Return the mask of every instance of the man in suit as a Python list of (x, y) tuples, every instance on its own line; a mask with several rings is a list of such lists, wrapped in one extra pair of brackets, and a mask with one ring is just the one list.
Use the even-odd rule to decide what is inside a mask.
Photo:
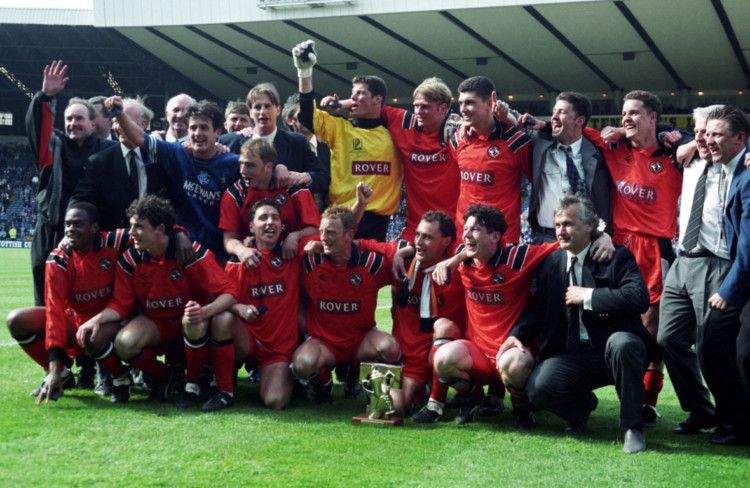
[[(626, 430), (623, 451), (630, 453), (645, 451), (646, 444), (641, 421), (643, 386), (642, 378), (649, 361), (661, 359), (655, 341), (641, 324), (640, 314), (648, 308), (648, 292), (632, 252), (618, 245), (610, 262), (596, 262), (587, 257), (597, 219), (591, 201), (578, 195), (570, 195), (562, 198), (555, 211), (555, 229), (561, 249), (551, 254), (536, 270), (537, 289), (531, 306), (519, 319), (498, 352), (498, 368), (505, 379), (516, 389), (526, 389), (532, 402), (538, 409), (549, 410), (568, 421), (566, 432), (582, 432), (586, 430), (589, 414), (596, 408), (598, 401), (591, 390), (614, 383), (620, 399), (620, 426)], [(538, 339), (538, 365), (534, 368), (536, 341)]]
[(695, 144), (699, 156), (684, 169), (680, 214), (679, 256), (669, 270), (665, 281), (660, 310), (660, 325), (657, 337), (658, 345), (662, 351), (671, 382), (683, 410), (689, 412), (688, 418), (672, 430), (677, 434), (693, 434), (715, 426), (715, 408), (711, 401), (709, 390), (703, 385), (696, 352), (702, 348), (705, 324), (710, 312), (707, 302), (709, 297), (718, 290), (731, 265), (724, 233), (720, 232), (722, 208), (717, 189), (721, 178), (721, 164), (714, 164), (706, 142), (707, 117), (711, 111), (723, 106), (716, 105), (709, 107), (698, 107), (693, 110)]
[(576, 92), (562, 92), (557, 97), (549, 123), (552, 131), (528, 131), (533, 146), (531, 195), (529, 202), (529, 223), (532, 229), (533, 244), (556, 241), (554, 225), (554, 209), (562, 196), (578, 192), (590, 198), (602, 225), (600, 229), (612, 236), (611, 201), (612, 179), (601, 152), (593, 144), (583, 137), (583, 128), (587, 126), (592, 112), (591, 100), (584, 95)]
[[(166, 198), (166, 188), (167, 176), (162, 167), (158, 165), (143, 165), (148, 158), (146, 151), (137, 147), (125, 136), (119, 124), (115, 121), (113, 127), (120, 144), (107, 149), (90, 157), (84, 168), (84, 176), (78, 184), (71, 198), (71, 202), (86, 201), (96, 205), (100, 212), (100, 228), (107, 231), (130, 227), (125, 212), (133, 200), (139, 199), (146, 193), (156, 194)], [(144, 131), (153, 117), (153, 112), (136, 99), (125, 99), (123, 112)]]
[(713, 161), (721, 164), (721, 179), (717, 188), (721, 201), (726, 203), (723, 226), (731, 267), (717, 292), (708, 299), (708, 306), (712, 309), (705, 327), (703, 345), (698, 352), (707, 385), (714, 396), (718, 426), (711, 438), (711, 443), (723, 445), (750, 445), (750, 396), (748, 392), (748, 377), (750, 369), (750, 283), (747, 279), (750, 274), (750, 174), (743, 166), (750, 126), (747, 115), (736, 107), (728, 106), (709, 114), (706, 131), (707, 145)]
[[(309, 188), (312, 193), (320, 193), (328, 191), (330, 176), (324, 169), (318, 158), (313, 152), (304, 136), (277, 129), (277, 118), (281, 113), (281, 106), (279, 94), (274, 85), (267, 83), (262, 83), (253, 87), (248, 94), (246, 102), (250, 110), (250, 116), (254, 126), (252, 138), (263, 138), (272, 143), (278, 155), (277, 165), (283, 165), (289, 172), (289, 186), (303, 185)], [(234, 153), (239, 155), (241, 147), (249, 138), (240, 133), (223, 134), (217, 142), (225, 145)], [(287, 180), (276, 170), (275, 174), (278, 180)]]

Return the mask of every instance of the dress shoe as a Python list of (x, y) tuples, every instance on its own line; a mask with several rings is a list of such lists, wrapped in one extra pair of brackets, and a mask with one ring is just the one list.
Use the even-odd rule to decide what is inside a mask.
[(733, 431), (732, 426), (720, 425), (711, 437), (710, 441), (712, 444), (729, 446), (746, 445), (750, 444), (750, 439), (738, 435)]
[(571, 420), (564, 429), (565, 432), (572, 433), (581, 433), (586, 432), (587, 428), (587, 422), (590, 415), (597, 408), (598, 404), (598, 399), (592, 391), (590, 394), (590, 401), (588, 411), (584, 420), (575, 422)]
[(698, 433), (701, 429), (709, 429), (716, 426), (716, 421), (711, 417), (708, 418), (695, 416), (691, 413), (686, 420), (673, 429), (672, 432), (679, 435), (689, 435)]
[(626, 431), (624, 440), (623, 451), (627, 453), (634, 454), (645, 451), (646, 449), (646, 442), (644, 433), (640, 430), (633, 429), (631, 428)]

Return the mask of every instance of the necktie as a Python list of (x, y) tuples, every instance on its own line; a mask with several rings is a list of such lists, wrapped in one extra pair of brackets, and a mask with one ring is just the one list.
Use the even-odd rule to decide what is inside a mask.
[(697, 246), (703, 211), (703, 206), (705, 198), (705, 190), (707, 174), (713, 163), (707, 162), (704, 170), (699, 177), (696, 187), (690, 213), (689, 219), (682, 244), (685, 251), (690, 251)]
[(570, 146), (561, 146), (566, 158), (566, 167), (569, 184), (573, 194), (579, 194), (583, 196), (587, 196), (587, 189), (578, 171), (572, 158), (572, 151)]
[[(567, 346), (567, 350), (571, 353), (575, 353), (579, 351), (580, 347), (579, 313), (579, 309), (578, 305), (569, 305), (568, 308), (569, 319), (568, 323)], [(576, 256), (572, 256), (570, 263), (570, 266), (568, 272), (568, 283), (578, 287), (575, 271), (575, 265), (578, 260)]]
[(140, 198), (139, 183), (137, 164), (135, 159), (135, 155), (133, 150), (128, 152), (127, 156), (129, 171), (129, 178), (128, 178), (131, 194), (135, 194), (136, 199)]

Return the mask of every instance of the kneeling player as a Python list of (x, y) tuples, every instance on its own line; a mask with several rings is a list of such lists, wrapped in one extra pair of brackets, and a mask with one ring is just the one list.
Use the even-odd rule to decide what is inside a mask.
[(213, 253), (198, 243), (194, 243), (196, 259), (183, 267), (176, 261), (174, 241), (168, 230), (174, 226), (176, 219), (174, 209), (168, 201), (152, 195), (148, 195), (141, 200), (134, 202), (128, 210), (134, 244), (118, 260), (113, 298), (107, 308), (79, 328), (77, 337), (80, 344), (89, 332), (94, 339), (104, 323), (122, 320), (137, 309), (141, 312), (121, 329), (114, 340), (117, 355), (132, 366), (150, 374), (154, 381), (150, 397), (152, 401), (165, 401), (173, 374), (165, 364), (156, 359), (160, 349), (168, 356), (178, 351), (184, 333), (187, 358), (186, 392), (197, 395), (197, 381), (208, 351), (208, 326), (211, 321), (232, 320), (231, 314), (221, 314), (235, 303), (232, 284), (215, 261)]
[[(511, 328), (530, 300), (533, 270), (545, 257), (560, 247), (556, 242), (537, 246), (519, 245), (503, 248), (499, 244), (507, 227), (503, 213), (495, 208), (482, 205), (471, 205), (463, 218), (465, 223), (463, 233), (464, 251), (468, 259), (456, 267), (465, 288), (467, 314), (466, 339), (449, 342), (436, 351), (434, 358), (435, 371), (443, 384), (452, 386), (465, 401), (454, 421), (459, 424), (473, 422), (483, 397), (483, 386), (499, 379), (495, 361), (495, 354), (506, 339)], [(514, 408), (513, 414), (519, 427), (533, 428), (533, 419), (526, 395), (508, 388)], [(441, 283), (442, 279), (437, 277), (436, 282)]]
[[(129, 236), (127, 231), (98, 232), (99, 212), (95, 206), (86, 202), (78, 202), (71, 205), (65, 216), (65, 235), (68, 241), (68, 251), (56, 249), (51, 252), (46, 262), (45, 277), (45, 307), (33, 307), (14, 310), (8, 315), (7, 324), (11, 335), (31, 357), (49, 373), (36, 395), (38, 404), (45, 398), (54, 400), (63, 393), (64, 388), (71, 388), (75, 381), (68, 368), (72, 363), (70, 358), (82, 354), (83, 350), (75, 345), (75, 334), (81, 324), (105, 307), (112, 294), (115, 271), (115, 262), (128, 245)], [(120, 328), (117, 322), (103, 325), (97, 338), (88, 338), (82, 345), (87, 353), (96, 359), (115, 379), (111, 401), (120, 402), (129, 390), (129, 379), (123, 366), (113, 352), (112, 340)]]
[(378, 289), (390, 283), (390, 272), (381, 253), (362, 251), (352, 244), (357, 227), (355, 216), (350, 209), (342, 206), (331, 206), (323, 213), (320, 228), (323, 254), (309, 255), (303, 258), (302, 284), (310, 299), (306, 319), (308, 338), (293, 354), (292, 371), (297, 378), (310, 381), (317, 403), (331, 403), (333, 384), (330, 369), (338, 365), (348, 365), (358, 369), (360, 361), (376, 361), (390, 363), (398, 362), (401, 352), (398, 344), (392, 336), (375, 328), (375, 313)]
[(292, 389), (293, 379), (289, 370), (292, 354), (297, 344), (297, 316), (300, 287), (301, 260), (298, 256), (290, 260), (282, 260), (282, 244), (280, 240), (282, 225), (280, 205), (272, 198), (263, 198), (254, 204), (250, 212), (250, 231), (255, 237), (255, 244), (258, 254), (259, 266), (249, 269), (235, 256), (227, 263), (226, 272), (236, 287), (239, 300), (231, 309), (236, 318), (227, 324), (212, 324), (210, 355), (216, 378), (218, 396), (229, 400), (233, 395), (232, 369), (234, 365), (251, 362), (260, 374), (260, 396), (266, 407), (280, 410), (289, 402)]

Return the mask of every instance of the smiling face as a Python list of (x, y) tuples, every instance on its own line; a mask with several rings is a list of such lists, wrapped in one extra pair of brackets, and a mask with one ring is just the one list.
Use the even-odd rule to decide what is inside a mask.
[(348, 254), (353, 238), (355, 231), (353, 230), (346, 231), (343, 224), (339, 218), (323, 218), (319, 228), (321, 241), (323, 244), (323, 250), (324, 254), (334, 258)]
[(593, 223), (586, 224), (579, 218), (579, 204), (575, 203), (566, 207), (563, 211), (556, 214), (554, 220), (555, 224), (556, 236), (561, 248), (567, 250), (573, 254), (577, 254), (584, 250), (590, 241), (594, 225)]
[(488, 125), (493, 119), (492, 111), (495, 101), (495, 94), (486, 100), (482, 100), (481, 96), (474, 92), (461, 92), (459, 96), (459, 102), (460, 114), (463, 120), (463, 124), (467, 129), (472, 128), (479, 131), (484, 126)]
[(160, 239), (165, 237), (163, 223), (156, 227), (152, 226), (149, 220), (145, 218), (141, 218), (137, 216), (134, 216), (129, 219), (130, 225), (130, 234), (133, 238), (136, 249), (140, 251), (144, 251), (153, 250), (158, 244)]
[(195, 116), (189, 119), (188, 132), (193, 152), (196, 157), (203, 159), (210, 159), (216, 152), (215, 144), (220, 134), (220, 130), (214, 129), (212, 120), (209, 117)]
[(256, 209), (250, 227), (250, 231), (255, 235), (257, 247), (262, 250), (270, 250), (274, 248), (278, 242), (282, 228), (281, 218), (278, 210), (272, 206), (268, 205), (264, 205)]
[(569, 145), (577, 140), (582, 136), (582, 132), (585, 116), (581, 115), (576, 115), (573, 105), (569, 102), (564, 100), (558, 100), (554, 107), (550, 122), (552, 129), (552, 136), (562, 144)]
[(427, 132), (433, 132), (437, 130), (441, 127), (444, 120), (448, 105), (444, 103), (440, 104), (437, 102), (429, 99), (420, 94), (415, 97), (413, 103), (414, 113), (418, 123)]
[(740, 132), (736, 134), (732, 133), (726, 121), (722, 119), (712, 119), (707, 122), (706, 135), (706, 143), (712, 159), (714, 163), (718, 162), (723, 164), (727, 164), (745, 148), (746, 141), (744, 132)]
[(422, 262), (427, 263), (443, 258), (447, 248), (451, 241), (451, 237), (443, 236), (440, 231), (440, 223), (437, 221), (429, 222), (422, 219), (416, 228), (414, 241), (415, 249), (415, 259)]
[(254, 129), (257, 134), (263, 136), (271, 134), (276, 128), (276, 121), (281, 112), (281, 106), (275, 105), (269, 95), (263, 93), (259, 93), (254, 96), (250, 109), (250, 115), (255, 125)]
[(366, 83), (355, 83), (352, 87), (351, 101), (352, 101), (350, 112), (352, 118), (379, 118), (382, 106), (383, 98), (381, 95), (373, 96)]
[(498, 244), (503, 236), (498, 232), (488, 232), (486, 227), (478, 223), (476, 217), (470, 216), (465, 223), (463, 233), (463, 241), (468, 258), (472, 258), (481, 263), (485, 263), (496, 252)]
[(188, 134), (188, 122), (184, 115), (186, 110), (193, 102), (190, 98), (184, 95), (180, 95), (170, 99), (167, 105), (165, 113), (169, 126), (169, 130), (175, 138), (180, 139)]
[(95, 126), (95, 120), (91, 120), (89, 110), (85, 105), (74, 103), (66, 108), (64, 115), (65, 117), (65, 130), (68, 137), (80, 145), (93, 133)]
[(69, 247), (78, 251), (87, 252), (90, 248), (94, 238), (99, 228), (99, 223), (91, 221), (91, 217), (85, 210), (78, 208), (74, 208), (67, 211), (65, 215), (64, 228), (65, 235), (68, 240)]
[(649, 113), (641, 100), (629, 99), (624, 102), (622, 113), (622, 125), (625, 130), (627, 138), (635, 142), (635, 141), (648, 139), (653, 133), (655, 138), (655, 126), (658, 115), (654, 112)]
[(263, 161), (256, 151), (242, 151), (239, 158), (240, 168), (240, 174), (247, 188), (263, 190), (267, 189), (270, 183), (273, 170), (273, 162)]
[(248, 115), (240, 113), (232, 113), (225, 119), (224, 126), (228, 133), (232, 133), (239, 132), (250, 125), (250, 118)]
[(712, 161), (712, 157), (707, 145), (706, 132), (707, 134), (707, 121), (706, 117), (695, 118), (694, 135), (697, 149), (700, 157), (706, 161)]

